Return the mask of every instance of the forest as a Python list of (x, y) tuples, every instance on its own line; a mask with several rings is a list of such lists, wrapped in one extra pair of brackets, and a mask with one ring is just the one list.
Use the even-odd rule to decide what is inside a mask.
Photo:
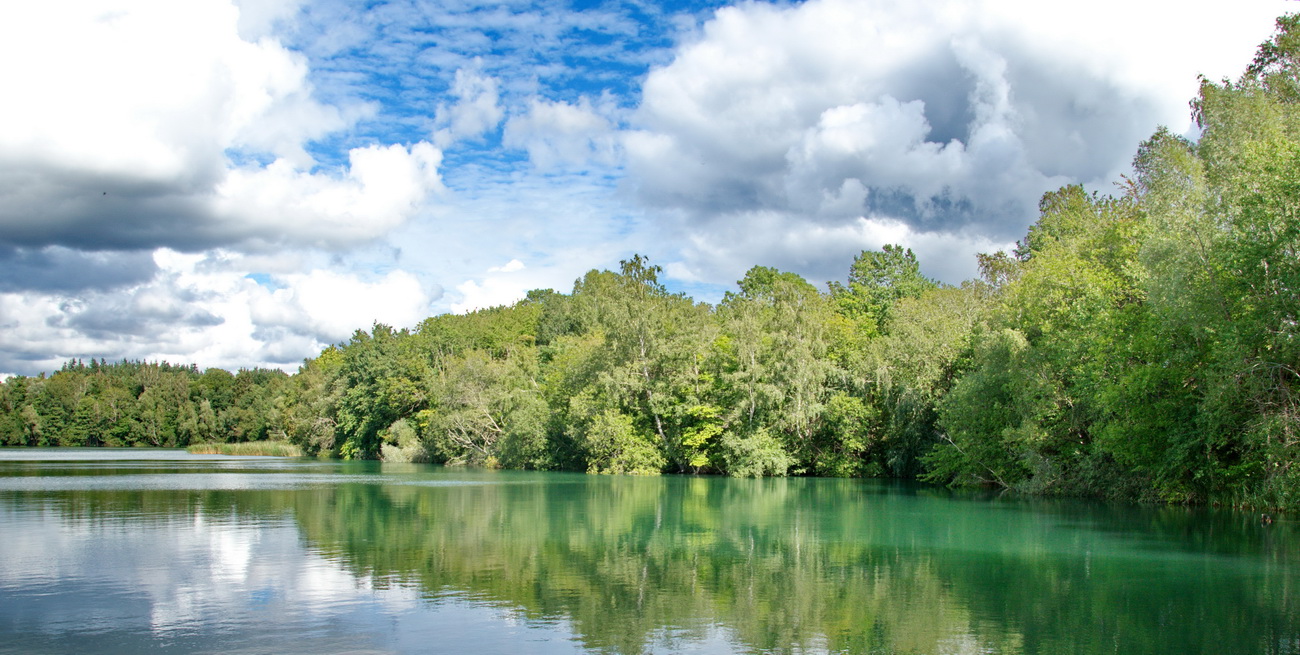
[(952, 287), (926, 278), (911, 250), (893, 245), (859, 254), (843, 280), (820, 290), (796, 274), (756, 265), (715, 307), (666, 290), (653, 263), (636, 255), (613, 271), (590, 271), (567, 293), (538, 289), (512, 306), (428, 318), (412, 330), (378, 324), (306, 361), (294, 376), (271, 370), (228, 371), (157, 363), (73, 360), (51, 375), (9, 378), (0, 387), (0, 446), (175, 446), (214, 441), (287, 440), (316, 455), (513, 468), (639, 474), (878, 476), (1013, 489), (1027, 493), (1278, 508), (1300, 508), (1300, 81), (1300, 16), (1285, 16), (1239, 80), (1203, 80), (1190, 108), (1201, 135), (1193, 142), (1161, 128), (1137, 148), (1132, 169), (1108, 195), (1069, 185), (1042, 197), (1039, 217), (1013, 251), (979, 255), (980, 277)]

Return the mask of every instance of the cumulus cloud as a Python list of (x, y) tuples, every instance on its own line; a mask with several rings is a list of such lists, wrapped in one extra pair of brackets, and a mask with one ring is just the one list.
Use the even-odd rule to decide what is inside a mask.
[(414, 274), (397, 271), (382, 275), (365, 274), (303, 262), (303, 271), (256, 276), (267, 283), (262, 284), (242, 272), (255, 259), (224, 253), (188, 254), (161, 248), (151, 254), (157, 273), (145, 282), (111, 290), (86, 289), (74, 295), (30, 291), (0, 292), (0, 372), (29, 374), (55, 369), (70, 357), (159, 360), (235, 369), (254, 365), (293, 369), (305, 358), (317, 355), (324, 346), (347, 340), (357, 328), (368, 329), (375, 321), (399, 327), (412, 327), (428, 315), (432, 295)]
[(455, 288), (463, 296), (460, 302), (451, 304), (452, 311), (456, 313), (464, 313), (486, 308), (510, 304), (522, 298), (529, 289), (534, 289), (532, 275), (519, 274), (527, 268), (521, 260), (515, 259), (504, 265), (491, 267), (487, 271), (488, 275), (479, 280), (467, 280)]
[(0, 58), (24, 64), (0, 68), (0, 87), (7, 89), (0, 110), (0, 245), (40, 248), (62, 246), (87, 250), (151, 249), (162, 246), (191, 250), (222, 246), (311, 245), (337, 248), (380, 236), (413, 215), (426, 193), (439, 190), (440, 151), (429, 144), (353, 149), (347, 168), (323, 170), (305, 149), (307, 143), (348, 126), (371, 109), (361, 104), (339, 107), (315, 101), (305, 59), (267, 36), (247, 41), (240, 33), (265, 33), (266, 25), (284, 17), (275, 9), (245, 14), (225, 0), (200, 0), (179, 4), (157, 0), (126, 0), (109, 8), (88, 0), (57, 0), (14, 7), (0, 26)]
[(304, 0), (235, 0), (239, 11), (238, 27), (240, 36), (247, 41), (256, 41), (260, 39), (273, 36), (276, 28), (289, 22), (297, 13)]
[(422, 142), (408, 148), (400, 145), (359, 147), (350, 151), (347, 175), (341, 179), (304, 172), (282, 160), (254, 170), (233, 170), (217, 188), (213, 206), (224, 227), (233, 227), (244, 235), (244, 241), (281, 245), (285, 232), (297, 235), (296, 243), (328, 248), (344, 247), (388, 232), (402, 223), (421, 207), (429, 191), (442, 186), (438, 171), (443, 153), (428, 143)]
[(72, 293), (83, 290), (103, 290), (143, 283), (152, 278), (158, 270), (151, 256), (144, 252), (85, 252), (57, 246), (38, 249), (18, 248), (5, 248), (0, 245), (0, 291), (33, 290), (43, 292)]
[[(1189, 128), (1186, 101), (1195, 94), (1196, 75), (1240, 72), (1284, 5), (1254, 6), (1247, 16), (1221, 8), (1205, 13), (1115, 2), (1070, 12), (1049, 3), (982, 2), (866, 3), (849, 0), (812, 0), (798, 5), (745, 4), (719, 9), (694, 40), (680, 46), (672, 63), (651, 71), (623, 144), (640, 200), (672, 220), (693, 246), (677, 271), (699, 277), (707, 270), (732, 270), (765, 254), (791, 262), (799, 271), (818, 271), (804, 251), (822, 235), (851, 232), (853, 243), (879, 248), (892, 231), (861, 227), (897, 225), (910, 240), (926, 235), (972, 246), (1014, 241), (1034, 218), (1041, 193), (1072, 182), (1104, 189), (1125, 170), (1139, 141), (1164, 122), (1179, 132)], [(1222, 51), (1223, 42), (1236, 42), (1236, 57)], [(843, 249), (828, 241), (825, 256)], [(756, 224), (780, 228), (756, 234)], [(728, 263), (708, 260), (734, 253)]]
[(494, 273), (500, 272), (503, 273), (510, 273), (522, 270), (526, 267), (524, 263), (517, 259), (513, 259), (504, 265), (497, 267), (495, 266), (488, 269), (489, 272)]
[(396, 327), (412, 327), (429, 315), (429, 295), (415, 276), (403, 271), (395, 271), (373, 280), (366, 280), (353, 275), (326, 270), (314, 270), (308, 273), (279, 276), (276, 281), (287, 286), (267, 293), (251, 294), (251, 320), (260, 329), (284, 328), (293, 333), (309, 336), (325, 343), (335, 343), (346, 340), (359, 328), (368, 329), (375, 321)]
[(522, 260), (514, 259), (503, 265), (490, 267), (484, 272), (454, 287), (460, 299), (449, 304), (449, 309), (455, 313), (465, 313), (487, 308), (512, 304), (524, 298), (528, 291), (536, 289), (556, 289), (567, 293), (575, 280), (592, 267), (605, 266), (607, 262), (593, 261), (601, 259), (599, 254), (594, 256), (590, 253), (567, 252), (551, 258), (537, 266), (527, 266)]
[(444, 148), (458, 141), (476, 138), (496, 128), (501, 122), (504, 112), (500, 105), (496, 79), (471, 69), (460, 69), (456, 71), (450, 94), (456, 98), (455, 103), (439, 105), (435, 117), (435, 125), (439, 126), (435, 131), (433, 137), (435, 144)]
[(504, 146), (526, 149), (532, 164), (542, 171), (565, 165), (614, 164), (617, 159), (617, 140), (612, 121), (593, 108), (590, 100), (584, 97), (576, 105), (560, 101), (554, 102), (537, 98), (532, 99), (525, 114), (513, 117), (507, 122), (503, 137)]

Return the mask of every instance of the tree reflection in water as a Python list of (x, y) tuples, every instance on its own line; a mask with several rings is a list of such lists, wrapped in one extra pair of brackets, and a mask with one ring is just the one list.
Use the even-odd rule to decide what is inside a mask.
[[(6, 471), (0, 517), (29, 516), (24, 536), (0, 536), (11, 557), (3, 588), (18, 589), (16, 567), (39, 568), (60, 558), (73, 531), (94, 544), (80, 546), (107, 568), (139, 569), (136, 583), (154, 597), (151, 620), (202, 632), (242, 629), (239, 621), (269, 621), (313, 611), (304, 589), (311, 587), (335, 609), (385, 598), (373, 619), (350, 618), (340, 647), (397, 630), (403, 634), (379, 640), (400, 651), (418, 633), (438, 624), (440, 644), (516, 637), (473, 633), (501, 623), (461, 620), (475, 606), (517, 624), (519, 645), (571, 633), (578, 647), (597, 652), (696, 651), (895, 653), (1176, 653), (1292, 653), (1300, 642), (1295, 529), (1285, 520), (1264, 528), (1248, 514), (958, 496), (942, 490), (859, 480), (803, 479), (647, 478), (464, 470), (368, 463), (315, 463), (300, 468), (203, 471), (153, 467), (154, 478), (101, 468), (99, 477), (54, 470)], [(20, 633), (31, 616), (13, 608), (1, 613), (0, 632)], [(177, 572), (189, 560), (207, 562), (206, 587)], [(267, 596), (284, 595), (275, 619), (266, 617)], [(49, 564), (51, 579), (74, 578), (64, 565)], [(191, 625), (203, 608), (216, 614), (205, 627)], [(122, 550), (153, 563), (124, 565)], [(276, 566), (300, 570), (293, 574), (263, 570)], [(167, 612), (190, 603), (191, 615)]]

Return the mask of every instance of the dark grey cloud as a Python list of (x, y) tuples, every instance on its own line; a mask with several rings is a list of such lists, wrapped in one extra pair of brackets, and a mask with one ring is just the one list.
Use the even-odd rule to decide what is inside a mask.
[(75, 329), (79, 333), (97, 340), (121, 339), (125, 336), (144, 337), (157, 333), (161, 327), (171, 331), (178, 329), (211, 327), (222, 324), (224, 320), (207, 312), (198, 311), (168, 315), (151, 315), (134, 311), (131, 307), (95, 306), (60, 318), (52, 327)]
[(1090, 70), (1083, 61), (1052, 61), (1012, 41), (1003, 44), (1007, 65), (1007, 74), (1017, 110), (1018, 128), (1027, 147), (1029, 160), (1033, 167), (1047, 177), (1063, 176), (1079, 181), (1103, 179), (1128, 163), (1140, 141), (1149, 137), (1155, 128), (1152, 117), (1158, 114), (1161, 98), (1143, 94)]
[(924, 104), (924, 115), (930, 130), (925, 140), (943, 145), (954, 140), (965, 142), (969, 140), (971, 123), (976, 119), (971, 100), (976, 90), (971, 72), (963, 68), (951, 48), (937, 46), (888, 76), (883, 82), (882, 92), (904, 102), (919, 100)]
[(103, 291), (146, 283), (156, 275), (159, 269), (148, 252), (84, 252), (60, 246), (53, 246), (37, 249), (6, 247), (0, 246), (0, 292), (35, 291), (46, 293), (65, 294), (87, 291)]
[(988, 218), (987, 214), (1014, 213), (1023, 211), (1022, 203), (1011, 202), (1000, 208), (995, 205), (980, 207), (970, 198), (958, 195), (948, 188), (936, 195), (921, 197), (904, 187), (889, 188), (868, 188), (865, 200), (857, 209), (860, 214), (891, 217), (902, 221), (918, 229), (930, 231), (941, 230), (956, 225), (972, 225)]
[(112, 173), (78, 170), (75, 166), (33, 165), (18, 160), (0, 164), (0, 245), (33, 248), (57, 246), (95, 251), (149, 249), (162, 246), (193, 250), (229, 243), (232, 239), (215, 231), (210, 210), (194, 187), (197, 182), (213, 183), (209, 180), (175, 181), (168, 183), (138, 179), (129, 171)]
[[(681, 48), (675, 61), (650, 73), (634, 122), (639, 129), (627, 138), (628, 166), (639, 198), (698, 240), (729, 232), (716, 224), (745, 223), (756, 212), (779, 212), (821, 228), (852, 225), (862, 217), (902, 221), (914, 233), (959, 233), (1004, 242), (1018, 238), (1036, 217), (1040, 195), (1065, 184), (1082, 183), (1104, 188), (1126, 168), (1136, 145), (1154, 129), (1160, 96), (1134, 88), (1082, 52), (1071, 52), (1031, 39), (1020, 29), (979, 24), (919, 22), (920, 14), (821, 0), (792, 7), (748, 5), (721, 12), (699, 41)], [(935, 11), (953, 13), (955, 4), (936, 6)]]

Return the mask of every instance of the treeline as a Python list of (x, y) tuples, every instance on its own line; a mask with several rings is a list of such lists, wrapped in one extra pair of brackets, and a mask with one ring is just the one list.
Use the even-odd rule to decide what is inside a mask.
[(72, 360), (51, 376), (9, 378), (0, 387), (0, 445), (51, 446), (131, 446), (178, 447), (194, 443), (263, 440), (280, 435), (277, 405), (290, 378), (283, 371), (262, 369), (242, 370), (235, 374), (213, 368), (200, 373), (195, 366), (124, 361), (116, 363)]
[[(617, 271), (591, 271), (567, 294), (536, 290), (514, 306), (429, 318), (412, 331), (376, 326), (308, 361), (292, 379), (255, 371), (236, 375), (135, 365), (73, 367), (46, 378), (10, 379), (0, 395), (0, 437), (8, 443), (182, 443), (207, 435), (229, 440), (283, 437), (313, 452), (340, 456), (618, 473), (716, 473), (740, 476), (801, 475), (919, 477), (940, 483), (985, 484), (1049, 493), (1295, 507), (1300, 500), (1300, 120), (1300, 19), (1288, 15), (1239, 81), (1203, 81), (1192, 112), (1203, 134), (1193, 143), (1161, 129), (1142, 145), (1114, 198), (1067, 187), (1043, 197), (1039, 218), (1013, 252), (979, 256), (981, 277), (952, 288), (923, 277), (912, 251), (893, 246), (859, 255), (845, 280), (821, 291), (793, 273), (755, 266), (716, 307), (670, 292), (659, 282), (660, 269), (638, 255)], [(208, 378), (252, 385), (243, 393), (209, 397)], [(117, 406), (136, 408), (118, 419)]]

